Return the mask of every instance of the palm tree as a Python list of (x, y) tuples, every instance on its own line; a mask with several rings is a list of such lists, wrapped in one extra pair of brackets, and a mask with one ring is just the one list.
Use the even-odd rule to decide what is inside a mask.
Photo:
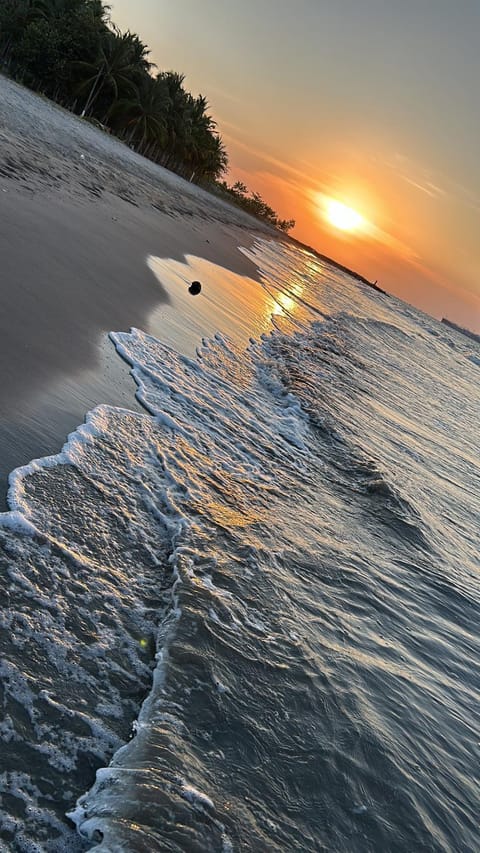
[[(192, 180), (209, 182), (218, 180), (228, 168), (227, 152), (209, 111), (207, 100), (201, 95), (194, 97), (184, 88), (184, 76), (172, 71), (162, 72), (153, 78), (148, 49), (138, 36), (129, 32), (122, 33), (109, 22), (109, 8), (100, 0), (0, 0), (0, 62), (33, 87), (42, 91), (73, 110), (77, 109), (77, 98), (83, 105), (83, 115), (93, 113), (144, 155)], [(279, 220), (275, 212), (256, 192), (250, 194), (246, 186), (238, 182), (231, 187), (224, 181), (218, 186), (245, 209), (267, 220), (284, 231), (293, 227), (293, 220)]]
[(184, 75), (173, 71), (162, 72), (157, 76), (164, 81), (168, 95), (167, 130), (167, 144), (161, 160), (162, 164), (168, 168), (174, 164), (181, 157), (180, 153), (186, 129), (186, 118), (188, 103), (188, 95), (183, 86)]
[(220, 136), (216, 133), (209, 131), (204, 136), (202, 140), (202, 144), (197, 151), (197, 155), (194, 164), (195, 168), (190, 180), (215, 180), (221, 177), (228, 169), (228, 156), (223, 142)]
[(113, 104), (109, 112), (108, 122), (114, 129), (123, 131), (129, 143), (136, 142), (139, 152), (144, 153), (150, 148), (152, 155), (155, 148), (158, 152), (165, 145), (167, 138), (167, 128), (169, 101), (168, 91), (163, 78), (159, 74), (156, 78), (146, 77), (137, 92), (136, 97), (120, 99)]
[(93, 18), (106, 24), (108, 19), (109, 11), (109, 7), (103, 4), (102, 0), (28, 0), (29, 4), (36, 15), (44, 17), (48, 19), (57, 19), (63, 16), (72, 14), (80, 10), (88, 12)]
[(148, 50), (140, 41), (136, 35), (132, 35), (129, 31), (122, 33), (115, 29), (106, 31), (102, 43), (97, 59), (93, 62), (79, 62), (75, 63), (77, 69), (85, 72), (86, 76), (78, 87), (78, 94), (88, 92), (83, 109), (82, 116), (91, 112), (101, 93), (109, 95), (110, 104), (123, 96), (135, 98), (138, 90), (134, 80), (141, 70), (146, 71), (149, 66), (146, 56)]
[(221, 139), (216, 130), (216, 123), (208, 113), (208, 103), (205, 97), (200, 94), (196, 99), (189, 95), (185, 128), (183, 158), (190, 168), (189, 179), (216, 178), (227, 170), (228, 160), (225, 148)]
[(11, 57), (12, 48), (16, 45), (21, 38), (28, 24), (37, 18), (39, 14), (36, 5), (36, 0), (5, 0), (0, 7), (0, 34), (1, 52), (2, 60), (7, 64)]

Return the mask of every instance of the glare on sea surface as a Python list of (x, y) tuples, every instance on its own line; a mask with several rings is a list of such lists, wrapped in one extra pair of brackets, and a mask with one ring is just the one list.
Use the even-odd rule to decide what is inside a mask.
[(279, 292), (275, 298), (275, 303), (273, 309), (273, 315), (280, 315), (284, 313), (288, 314), (295, 310), (296, 304), (295, 300), (286, 294)]
[[(291, 279), (287, 285), (278, 286), (270, 279), (262, 286), (259, 282), (198, 257), (187, 255), (184, 262), (151, 256), (147, 260), (148, 265), (168, 294), (168, 303), (163, 302), (155, 309), (150, 318), (150, 327), (162, 341), (192, 357), (203, 338), (213, 338), (218, 331), (241, 348), (247, 345), (251, 337), (258, 338), (272, 329), (272, 316), (297, 314), (299, 306), (298, 300), (304, 288), (303, 282)], [(201, 294), (193, 299), (188, 290), (188, 284), (195, 279), (204, 283)], [(242, 253), (249, 257), (251, 252), (242, 248)], [(243, 382), (240, 375), (237, 382)]]
[(304, 287), (297, 282), (289, 282), (285, 292), (279, 290), (275, 295), (275, 301), (272, 314), (275, 316), (285, 314), (292, 314), (296, 309), (298, 304), (295, 298), (300, 297)]

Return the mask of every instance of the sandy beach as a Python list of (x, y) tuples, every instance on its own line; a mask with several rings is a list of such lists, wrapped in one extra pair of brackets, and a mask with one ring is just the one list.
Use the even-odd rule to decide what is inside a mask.
[(158, 334), (158, 307), (170, 299), (146, 263), (148, 255), (182, 261), (186, 254), (204, 258), (239, 275), (257, 276), (255, 267), (237, 248), (250, 245), (256, 234), (272, 237), (274, 232), (240, 211), (141, 157), (113, 138), (4, 77), (0, 77), (0, 242), (1, 264), (0, 312), (0, 355), (2, 363), (0, 442), (0, 499), (4, 501), (8, 472), (35, 457), (58, 452), (67, 434), (81, 422), (88, 410), (101, 403), (135, 408), (133, 383), (108, 338), (108, 331), (137, 327)]
[(0, 4), (0, 802), (0, 853), (464, 853), (479, 850), (480, 605), (478, 527), (480, 512), (478, 230), (480, 206), (474, 101), (480, 15), (473, 5), (359, 3), (156, 3), (149, 0), (3, 0)]

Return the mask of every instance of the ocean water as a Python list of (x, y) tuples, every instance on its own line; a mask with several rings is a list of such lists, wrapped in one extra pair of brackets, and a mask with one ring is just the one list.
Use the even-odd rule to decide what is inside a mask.
[[(248, 283), (250, 298), (215, 322), (220, 290), (211, 296), (209, 338), (181, 352), (175, 345), (178, 328), (161, 340), (139, 331), (111, 333), (112, 345), (131, 366), (144, 412), (102, 407), (91, 412), (57, 457), (36, 461), (10, 475), (9, 512), (0, 517), (1, 663), (0, 850), (26, 853), (150, 851), (283, 851), (478, 851), (480, 676), (478, 523), (480, 518), (479, 391), (480, 348), (475, 342), (393, 298), (381, 295), (301, 250), (281, 243), (258, 241), (248, 254), (260, 271), (261, 284)], [(202, 268), (205, 295), (185, 303), (199, 322), (209, 296), (207, 262), (190, 259)], [(175, 288), (182, 273), (178, 264), (150, 259), (160, 278)], [(259, 316), (247, 320), (256, 291)], [(222, 278), (211, 266), (211, 280)]]

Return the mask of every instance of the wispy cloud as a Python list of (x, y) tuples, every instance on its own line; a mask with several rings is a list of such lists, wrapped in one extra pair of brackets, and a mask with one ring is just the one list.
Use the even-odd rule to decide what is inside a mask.
[(434, 174), (431, 169), (426, 168), (400, 152), (396, 152), (392, 157), (380, 160), (373, 158), (375, 162), (380, 162), (404, 181), (416, 189), (434, 199), (443, 199), (456, 202), (473, 210), (480, 211), (480, 196), (472, 188), (445, 176), (440, 177)]
[[(344, 199), (338, 189), (342, 183), (341, 176), (332, 171), (317, 178), (318, 166), (311, 171), (302, 169), (278, 158), (260, 148), (241, 140), (237, 134), (241, 129), (230, 123), (225, 123), (233, 132), (222, 134), (236, 148), (247, 153), (256, 163), (255, 170), (238, 168), (234, 169), (250, 184), (256, 178), (263, 184), (277, 187), (279, 191), (304, 202), (303, 207), (309, 207), (313, 217), (318, 217), (319, 235), (326, 226), (318, 215), (322, 199), (335, 198), (348, 204), (348, 199)], [(387, 249), (425, 275), (435, 277), (418, 252), (410, 245), (400, 239), (390, 232), (366, 220), (361, 237)], [(414, 174), (414, 164), (406, 156), (397, 153), (388, 161), (382, 162), (415, 188), (433, 198), (442, 198), (447, 192), (426, 169), (423, 174), (419, 168)], [(302, 165), (310, 166), (305, 160)]]
[(245, 102), (243, 98), (232, 95), (231, 93), (213, 84), (209, 80), (208, 85), (208, 89), (209, 93), (212, 93), (228, 103), (233, 104), (244, 105)]
[(385, 167), (411, 186), (432, 198), (438, 198), (447, 196), (448, 192), (445, 186), (442, 186), (442, 181), (438, 180), (432, 171), (415, 162), (408, 156), (400, 152), (394, 152), (390, 157), (373, 157), (371, 158), (374, 163)]
[(438, 198), (446, 195), (446, 191), (428, 181), (422, 183), (417, 180), (415, 180), (407, 175), (401, 175), (402, 178), (409, 184), (432, 198)]
[[(230, 140), (233, 145), (240, 149), (245, 151), (256, 159), (261, 163), (267, 164), (286, 174), (294, 175), (301, 180), (302, 184), (306, 182), (311, 182), (311, 176), (288, 163), (275, 157), (264, 150), (242, 141), (237, 135), (223, 132), (223, 136), (226, 140)], [(228, 126), (237, 131), (237, 127), (227, 122), (224, 126)]]

